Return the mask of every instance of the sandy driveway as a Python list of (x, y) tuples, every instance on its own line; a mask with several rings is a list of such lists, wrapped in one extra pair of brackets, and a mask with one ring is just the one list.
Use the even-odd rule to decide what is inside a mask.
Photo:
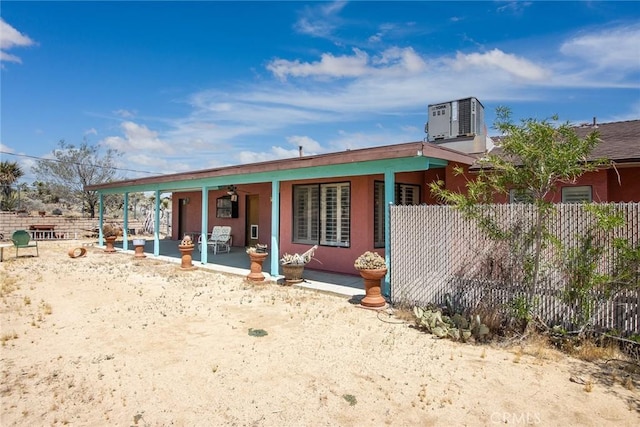
[(92, 247), (85, 258), (70, 259), (66, 252), (80, 242), (40, 242), (40, 257), (15, 259), (10, 249), (0, 265), (2, 292), (0, 320), (2, 341), (0, 349), (2, 426), (28, 426), (62, 424), (100, 426), (205, 426), (226, 425), (249, 426), (331, 426), (528, 425), (635, 426), (640, 424), (640, 379), (611, 364), (590, 364), (572, 359), (541, 346), (509, 349), (456, 343), (427, 336), (396, 317), (356, 307), (347, 298), (273, 284), (257, 285), (244, 283), (243, 278), (199, 270), (183, 271), (175, 265), (148, 258), (136, 261), (131, 254), (106, 254)]

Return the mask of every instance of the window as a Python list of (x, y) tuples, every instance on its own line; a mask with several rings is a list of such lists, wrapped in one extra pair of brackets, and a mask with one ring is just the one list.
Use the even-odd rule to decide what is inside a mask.
[[(384, 191), (384, 182), (377, 180), (374, 184), (374, 247), (384, 247), (385, 243), (385, 210), (384, 202), (385, 198)], [(395, 204), (400, 205), (415, 205), (420, 204), (420, 186), (408, 184), (395, 184)]]
[(592, 190), (591, 186), (576, 186), (574, 187), (564, 187), (561, 189), (562, 193), (562, 203), (588, 203), (592, 201)]
[(216, 199), (216, 218), (238, 218), (238, 204), (237, 200), (233, 200), (231, 196), (223, 196)]
[(347, 247), (351, 244), (349, 240), (350, 232), (350, 183), (335, 183), (331, 184), (297, 185), (293, 188), (293, 242), (298, 243)]
[(532, 203), (533, 199), (532, 195), (529, 191), (522, 189), (509, 189), (509, 203), (513, 204), (514, 203)]

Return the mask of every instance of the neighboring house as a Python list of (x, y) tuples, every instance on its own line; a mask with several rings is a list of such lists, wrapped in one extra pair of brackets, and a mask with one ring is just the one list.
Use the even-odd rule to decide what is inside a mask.
[[(375, 250), (388, 256), (389, 244), (389, 204), (437, 204), (430, 192), (429, 183), (441, 179), (448, 190), (465, 191), (466, 179), (472, 179), (476, 156), (447, 148), (448, 144), (464, 145), (459, 137), (435, 143), (415, 142), (273, 161), (114, 182), (86, 187), (102, 195), (155, 191), (157, 204), (161, 193), (172, 192), (172, 239), (177, 240), (186, 233), (201, 235), (210, 232), (214, 225), (232, 226), (233, 245), (239, 248), (266, 242), (272, 255), (270, 270), (272, 275), (278, 275), (278, 258), (284, 253), (304, 252), (312, 245), (320, 245), (315, 255), (321, 262), (308, 267), (339, 273), (354, 274), (353, 261), (364, 251)], [(616, 167), (586, 174), (574, 184), (562, 187), (552, 201), (640, 201), (640, 120), (597, 125), (602, 142), (593, 153), (594, 158), (607, 157), (615, 162)], [(472, 142), (470, 151), (478, 151), (478, 147), (492, 146), (484, 135), (466, 140)], [(593, 130), (593, 125), (576, 128), (581, 135)], [(457, 177), (454, 172), (455, 166), (462, 166), (467, 172)], [(208, 255), (204, 250), (201, 262), (208, 263)]]
[[(589, 160), (604, 158), (613, 161), (613, 167), (601, 169), (597, 171), (584, 173), (575, 183), (560, 184), (556, 192), (548, 200), (555, 203), (598, 202), (640, 202), (640, 120), (596, 124), (595, 119), (593, 123), (581, 125), (575, 128), (576, 132), (581, 138), (593, 131), (597, 131), (601, 141), (592, 152)], [(514, 203), (526, 201), (526, 195), (519, 194), (513, 189), (508, 198), (497, 198), (496, 202), (505, 202)], [(474, 173), (479, 170), (479, 166), (475, 164), (465, 168), (465, 175), (457, 177), (457, 182), (473, 179)], [(499, 155), (501, 149), (497, 148), (493, 152)], [(494, 143), (499, 145), (499, 138), (494, 138)], [(455, 178), (451, 177), (448, 184)]]

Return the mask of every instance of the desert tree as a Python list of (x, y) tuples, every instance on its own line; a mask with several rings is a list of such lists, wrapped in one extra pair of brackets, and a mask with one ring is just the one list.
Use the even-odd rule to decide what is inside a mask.
[[(542, 120), (525, 119), (518, 123), (512, 122), (510, 109), (503, 107), (498, 107), (494, 127), (499, 133), (495, 148), (477, 160), (477, 172), (466, 180), (466, 192), (457, 192), (446, 189), (442, 180), (430, 184), (431, 192), (443, 202), (452, 205), (466, 217), (476, 222), (494, 248), (482, 259), (478, 259), (470, 270), (476, 279), (489, 289), (493, 286), (508, 287), (511, 291), (511, 299), (505, 303), (519, 326), (526, 325), (537, 301), (535, 290), (542, 281), (546, 281), (562, 261), (542, 256), (546, 248), (553, 247), (551, 253), (563, 253), (562, 242), (548, 230), (548, 224), (555, 211), (552, 199), (559, 189), (560, 184), (573, 184), (585, 173), (611, 165), (607, 159), (594, 159), (591, 153), (600, 141), (598, 133), (595, 129), (582, 138), (569, 123), (560, 123), (557, 116)], [(531, 221), (517, 215), (507, 222), (498, 220), (496, 201), (509, 197), (510, 191), (514, 191), (520, 198), (533, 205)], [(464, 174), (463, 168), (456, 168), (455, 174)], [(486, 292), (487, 298), (491, 299), (492, 292)], [(495, 305), (496, 301), (491, 300), (488, 305)]]
[(16, 190), (13, 189), (13, 185), (24, 175), (24, 172), (16, 162), (4, 161), (0, 161), (0, 181), (1, 189), (0, 210), (12, 210), (15, 206), (17, 199), (15, 196)]
[[(553, 211), (553, 206), (549, 197), (558, 190), (558, 185), (564, 183), (575, 183), (580, 176), (587, 172), (594, 171), (611, 163), (605, 159), (593, 159), (591, 153), (600, 140), (596, 129), (583, 138), (579, 137), (574, 128), (567, 122), (558, 125), (558, 117), (554, 115), (551, 119), (539, 120), (531, 118), (522, 120), (520, 124), (512, 123), (510, 110), (506, 107), (498, 107), (494, 127), (501, 133), (496, 143), (497, 149), (487, 153), (478, 160), (479, 170), (476, 177), (467, 181), (467, 194), (444, 189), (442, 181), (431, 183), (431, 190), (440, 199), (457, 207), (467, 216), (475, 218), (492, 239), (502, 239), (513, 237), (493, 222), (484, 205), (495, 201), (497, 196), (508, 197), (511, 190), (526, 197), (535, 207), (534, 225), (525, 235), (526, 246), (532, 246), (531, 258), (524, 263), (526, 283), (534, 287), (539, 281), (541, 251), (550, 239), (544, 224)], [(455, 172), (460, 175), (463, 170), (459, 168)]]
[(85, 139), (78, 147), (61, 140), (58, 146), (53, 152), (53, 158), (39, 160), (33, 170), (39, 180), (48, 183), (50, 191), (56, 196), (68, 202), (81, 205), (91, 218), (95, 218), (98, 195), (96, 191), (87, 191), (86, 186), (109, 182), (117, 179), (117, 170), (115, 166), (116, 158), (122, 154), (115, 149), (107, 149), (103, 154), (99, 146), (89, 145)]

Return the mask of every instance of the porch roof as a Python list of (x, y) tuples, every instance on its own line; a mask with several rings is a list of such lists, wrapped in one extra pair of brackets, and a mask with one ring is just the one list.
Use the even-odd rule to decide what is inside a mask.
[(159, 191), (182, 191), (209, 186), (266, 182), (277, 180), (290, 180), (340, 176), (348, 176), (383, 173), (387, 171), (400, 172), (423, 170), (435, 167), (444, 167), (450, 162), (473, 164), (475, 157), (450, 149), (433, 144), (419, 141), (406, 143), (309, 156), (209, 169), (125, 180), (87, 186), (85, 190), (98, 191), (105, 194), (114, 193), (161, 190)]

